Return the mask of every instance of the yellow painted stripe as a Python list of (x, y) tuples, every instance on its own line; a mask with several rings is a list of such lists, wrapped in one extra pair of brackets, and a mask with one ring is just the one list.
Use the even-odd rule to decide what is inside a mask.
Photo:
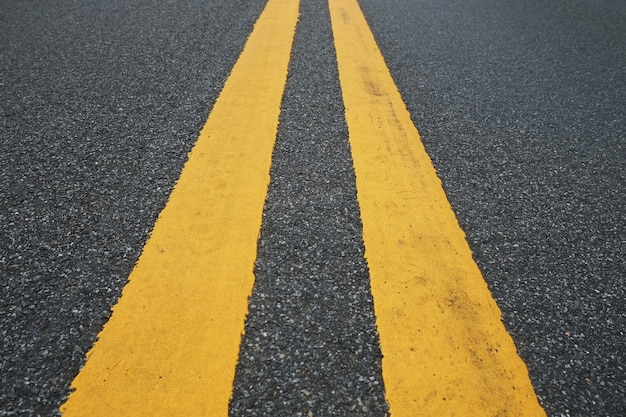
[(253, 270), (265, 196), (269, 182), (269, 169), (299, 6), (298, 0), (269, 0), (228, 79), (191, 153), (178, 182), (157, 221), (153, 231), (112, 315), (89, 354), (86, 364), (71, 386), (76, 390), (61, 408), (64, 416), (184, 416), (188, 417), (227, 416), (237, 358), (247, 310), (247, 301), (254, 283)]
[(545, 416), (530, 383), (526, 366), (518, 356), (513, 342), (501, 322), (501, 314), (479, 271), (434, 169), (356, 0), (329, 0), (341, 83), (353, 156), (364, 231), (365, 253), (371, 276), (371, 284), (383, 358), (383, 377), (391, 415), (395, 417), (438, 416)]

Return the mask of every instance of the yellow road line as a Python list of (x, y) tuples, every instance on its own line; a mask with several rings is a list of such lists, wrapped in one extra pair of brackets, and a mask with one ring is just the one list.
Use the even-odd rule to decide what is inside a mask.
[(356, 0), (329, 0), (341, 83), (353, 156), (364, 231), (365, 255), (370, 270), (372, 290), (383, 359), (383, 378), (392, 417), (441, 416), (545, 416), (530, 383), (526, 366), (517, 355), (514, 344), (501, 322), (501, 314), (472, 258), (471, 253), (435, 171)]
[(299, 6), (298, 0), (269, 0), (228, 79), (191, 153), (178, 182), (160, 216), (111, 318), (102, 331), (83, 368), (72, 384), (76, 390), (61, 408), (64, 416), (184, 416), (188, 417), (227, 416), (239, 347), (247, 309), (247, 301), (254, 283), (253, 270), (265, 196), (269, 182), (269, 170)]

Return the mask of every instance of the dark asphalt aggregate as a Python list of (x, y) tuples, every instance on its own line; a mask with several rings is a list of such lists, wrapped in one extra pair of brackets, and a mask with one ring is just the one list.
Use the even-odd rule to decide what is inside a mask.
[(503, 319), (529, 369), (531, 378), (541, 402), (550, 416), (597, 416), (616, 417), (626, 415), (626, 31), (626, 2), (607, 0), (540, 1), (458, 0), (360, 0), (364, 12), (432, 159), (478, 263), (503, 314)]
[[(359, 0), (436, 168), (483, 273), (503, 313), (503, 320), (524, 359), (540, 401), (550, 416), (626, 416), (626, 289), (626, 3), (618, 0)], [(105, 322), (213, 104), (265, 1), (50, 0), (45, 2), (0, 0), (0, 416), (54, 416), (99, 331)], [(302, 0), (302, 14), (294, 45), (259, 244), (256, 277), (230, 411), (232, 416), (291, 415), (385, 415), (378, 349), (351, 164), (326, 6), (323, 0)]]

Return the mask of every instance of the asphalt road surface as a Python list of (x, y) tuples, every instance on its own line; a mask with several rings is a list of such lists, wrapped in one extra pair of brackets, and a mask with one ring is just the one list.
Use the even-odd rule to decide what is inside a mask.
[[(550, 416), (626, 416), (626, 209), (626, 3), (618, 0), (411, 0), (359, 0), (364, 13), (435, 166), (481, 270), (503, 314), (503, 320), (529, 370), (539, 401)], [(54, 416), (118, 297), (206, 119), (265, 2), (261, 1), (139, 1), (53, 0), (45, 2), (0, 0), (0, 333), (0, 416)], [(383, 416), (387, 412), (357, 201), (327, 5), (323, 0), (303, 0), (293, 48), (259, 244), (255, 284), (230, 409), (233, 416), (357, 415)]]

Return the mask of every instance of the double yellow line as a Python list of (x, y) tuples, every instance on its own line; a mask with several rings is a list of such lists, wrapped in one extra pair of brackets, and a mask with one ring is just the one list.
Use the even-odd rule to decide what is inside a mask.
[[(75, 390), (61, 409), (64, 416), (227, 416), (240, 342), (254, 280), (253, 268), (281, 102), (298, 15), (298, 0), (269, 0), (209, 117), (119, 301), (72, 386)], [(355, 169), (365, 245), (383, 359), (383, 377), (391, 416), (544, 416), (528, 378), (528, 374), (500, 320), (500, 312), (487, 289), (426, 152), (356, 0), (329, 0), (338, 64)]]

